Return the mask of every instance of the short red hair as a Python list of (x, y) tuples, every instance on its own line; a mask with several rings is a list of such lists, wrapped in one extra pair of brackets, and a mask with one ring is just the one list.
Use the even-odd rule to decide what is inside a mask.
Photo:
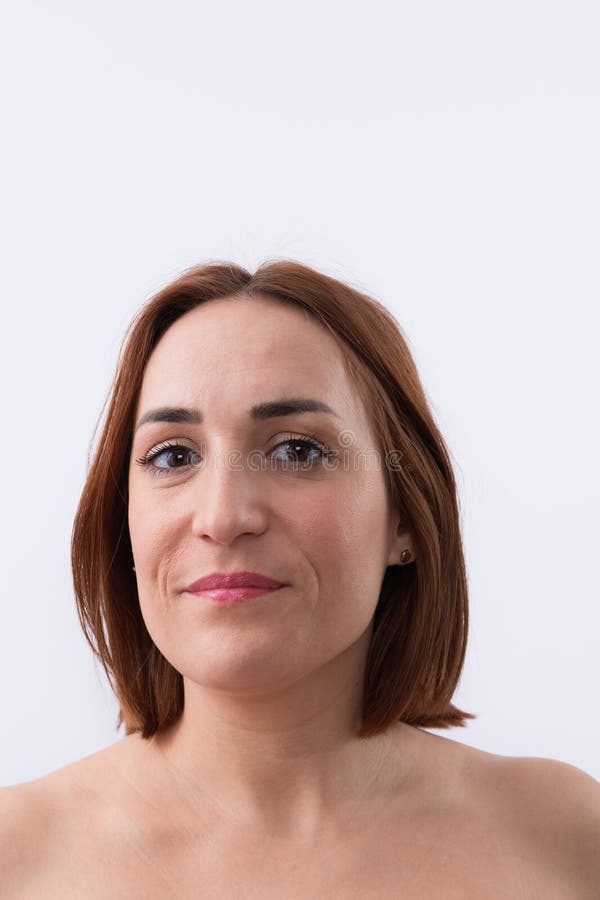
[(124, 722), (127, 734), (139, 730), (146, 739), (173, 723), (183, 713), (183, 677), (164, 657), (148, 634), (139, 606), (128, 527), (128, 469), (135, 413), (146, 364), (161, 335), (181, 316), (208, 300), (243, 295), (265, 297), (301, 308), (314, 317), (339, 343), (348, 371), (372, 419), (386, 466), (389, 494), (412, 538), (417, 558), (408, 565), (387, 567), (373, 621), (373, 634), (364, 672), (363, 719), (359, 737), (373, 736), (398, 721), (431, 728), (462, 726), (473, 716), (450, 703), (464, 664), (468, 627), (468, 595), (455, 480), (447, 448), (430, 410), (413, 358), (396, 319), (380, 302), (344, 283), (297, 262), (284, 260), (262, 263), (253, 274), (233, 263), (215, 262), (191, 268), (149, 300), (132, 320), (122, 345), (99, 443), (92, 459), (73, 524), (71, 551), (74, 588), (79, 619), (89, 644), (102, 665), (119, 702), (118, 729)]

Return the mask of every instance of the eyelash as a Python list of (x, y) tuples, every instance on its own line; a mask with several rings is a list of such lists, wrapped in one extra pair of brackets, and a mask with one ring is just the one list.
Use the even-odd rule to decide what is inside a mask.
[[(174, 451), (178, 450), (191, 453), (197, 453), (193, 449), (185, 445), (175, 442), (166, 441), (159, 445), (145, 456), (134, 460), (139, 465), (146, 468), (151, 475), (161, 477), (173, 472), (186, 470), (187, 466), (180, 466), (170, 469), (153, 465), (154, 460), (168, 451)], [(334, 452), (329, 450), (325, 445), (321, 444), (309, 435), (294, 435), (278, 443), (273, 449), (276, 449), (285, 444), (304, 444), (320, 452), (320, 461), (322, 462), (335, 456)]]

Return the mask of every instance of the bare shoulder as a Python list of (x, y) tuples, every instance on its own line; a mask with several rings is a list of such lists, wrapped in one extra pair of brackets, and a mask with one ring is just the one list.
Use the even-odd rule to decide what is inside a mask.
[(26, 896), (46, 897), (48, 880), (67, 865), (71, 854), (67, 849), (81, 851), (87, 839), (92, 841), (105, 823), (109, 830), (112, 823), (118, 826), (118, 799), (123, 795), (115, 776), (116, 760), (116, 745), (97, 752), (35, 779), (0, 788), (0, 900), (22, 900)]
[(481, 759), (481, 782), (485, 794), (505, 823), (512, 830), (524, 852), (549, 870), (553, 870), (579, 900), (597, 900), (600, 882), (600, 784), (595, 778), (575, 766), (559, 760), (534, 757), (508, 757), (485, 753)]
[(574, 878), (578, 878), (582, 887), (589, 887), (589, 897), (597, 896), (600, 883), (600, 783), (594, 777), (575, 766), (559, 760), (531, 757), (501, 758), (498, 767), (498, 783), (506, 786), (516, 814), (530, 833), (547, 851), (557, 853)]
[[(464, 832), (480, 854), (493, 845), (500, 856), (506, 860), (510, 872), (517, 872), (525, 894), (534, 885), (540, 896), (557, 896), (579, 900), (598, 900), (600, 880), (600, 784), (594, 777), (572, 765), (558, 760), (535, 757), (511, 757), (483, 751), (452, 739), (421, 731), (422, 745), (420, 756), (424, 761), (436, 806), (444, 799), (444, 803), (451, 811), (458, 834)], [(474, 821), (477, 825), (473, 833), (471, 825)]]
[(0, 871), (2, 875), (2, 900), (10, 900), (23, 897), (26, 889), (36, 882), (43, 870), (47, 859), (48, 842), (47, 837), (51, 832), (52, 810), (41, 782), (32, 781), (0, 788)]

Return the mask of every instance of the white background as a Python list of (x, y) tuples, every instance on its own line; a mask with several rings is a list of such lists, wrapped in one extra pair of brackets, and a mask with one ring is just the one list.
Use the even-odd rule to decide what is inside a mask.
[(395, 313), (409, 341), (436, 419), (450, 447), (459, 487), (470, 589), (471, 634), (456, 703), (480, 716), (466, 728), (436, 733), (499, 754), (563, 759), (600, 779), (598, 378), (600, 202), (600, 8), (596, 2), (316, 2), (55, 2), (21, 1), (4, 6), (0, 42), (0, 81), (3, 90), (1, 155), (2, 455), (0, 683), (2, 687), (0, 784), (33, 779), (117, 741), (115, 700), (83, 637), (75, 612), (70, 567), (70, 532), (86, 471), (88, 446), (113, 374), (121, 339), (133, 314), (151, 295), (189, 265), (226, 258), (251, 268), (267, 258), (297, 258), (374, 295)]

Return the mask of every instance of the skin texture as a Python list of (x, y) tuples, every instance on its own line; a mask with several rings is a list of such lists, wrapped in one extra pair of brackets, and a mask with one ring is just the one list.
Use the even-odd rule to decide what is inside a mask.
[[(0, 897), (4, 900), (98, 900), (192, 898), (263, 900), (427, 900), (597, 900), (600, 880), (600, 785), (586, 773), (555, 760), (497, 756), (399, 722), (376, 738), (356, 739), (365, 654), (383, 572), (411, 542), (388, 503), (382, 469), (346, 466), (295, 471), (281, 467), (291, 434), (310, 434), (331, 448), (341, 435), (353, 434), (352, 452), (374, 449), (374, 437), (330, 336), (300, 311), (255, 298), (211, 303), (183, 317), (166, 334), (150, 359), (136, 416), (163, 404), (202, 408), (203, 424), (152, 424), (138, 430), (131, 459), (129, 520), (142, 613), (154, 641), (185, 679), (185, 711), (171, 730), (145, 742), (138, 733), (32, 782), (0, 789)], [(247, 605), (220, 608), (181, 592), (188, 583), (209, 572), (255, 569), (288, 582), (287, 588)], [(317, 397), (333, 406), (341, 420), (314, 413), (251, 424), (246, 412), (254, 403), (287, 396)], [(166, 438), (192, 449), (182, 470), (156, 478), (136, 462)], [(273, 469), (210, 466), (217, 457), (259, 450), (278, 461)], [(175, 454), (154, 461), (160, 465), (181, 466)]]
[[(135, 425), (151, 407), (183, 406), (202, 411), (202, 424), (150, 423), (135, 431), (129, 473), (129, 525), (142, 614), (155, 644), (184, 678), (185, 708), (181, 720), (166, 734), (150, 742), (163, 770), (170, 773), (173, 791), (208, 802), (233, 829), (244, 821), (258, 834), (313, 835), (326, 821), (389, 780), (407, 777), (411, 762), (408, 735), (405, 768), (387, 765), (392, 749), (392, 734), (364, 740), (354, 737), (360, 720), (363, 674), (376, 604), (386, 567), (401, 564), (400, 552), (415, 547), (389, 502), (383, 465), (371, 424), (354, 385), (347, 378), (339, 348), (330, 334), (305, 312), (269, 299), (243, 296), (210, 301), (176, 321), (163, 336), (148, 361), (135, 417)], [(259, 571), (286, 583), (286, 587), (253, 602), (232, 607), (216, 606), (183, 591), (186, 586), (205, 574), (245, 570)], [(291, 397), (313, 397), (328, 403), (340, 416), (311, 412), (254, 422), (247, 413), (258, 402)], [(290, 465), (290, 438), (309, 435), (339, 454), (337, 465), (322, 466), (316, 450), (303, 450), (304, 468)], [(138, 463), (165, 440), (186, 446), (183, 456), (167, 452), (154, 461), (158, 475)], [(403, 729), (393, 729), (394, 759), (402, 749)], [(379, 464), (358, 465), (360, 452)]]

